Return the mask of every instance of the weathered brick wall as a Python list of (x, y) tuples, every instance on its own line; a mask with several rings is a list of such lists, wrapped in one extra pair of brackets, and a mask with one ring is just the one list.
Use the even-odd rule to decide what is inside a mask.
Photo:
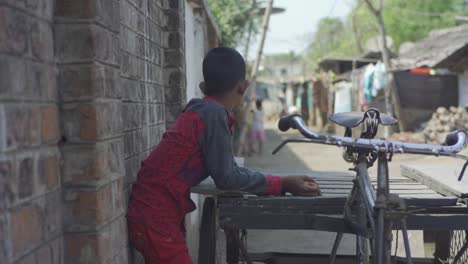
[(22, 1), (14, 0), (0, 0), (0, 263), (20, 262), (25, 263), (59, 263), (62, 255), (61, 195), (59, 163), (60, 155), (57, 143), (59, 141), (58, 104), (53, 45), (53, 0)]
[(61, 102), (60, 115), (63, 140), (61, 148), (62, 154), (62, 162), (64, 250), (65, 263), (127, 263), (125, 212), (126, 206), (126, 195), (124, 195), (124, 175), (123, 155), (124, 145), (122, 134), (124, 125), (122, 121), (122, 88), (120, 80), (121, 59), (119, 42), (120, 28), (120, 0), (87, 0), (81, 1), (57, 0), (55, 8), (55, 49), (59, 72), (58, 85)]
[(163, 131), (172, 123), (185, 101), (183, 19), (184, 3), (178, 0), (0, 0), (0, 263), (129, 263), (125, 216), (129, 188), (136, 177), (140, 162), (159, 141)]

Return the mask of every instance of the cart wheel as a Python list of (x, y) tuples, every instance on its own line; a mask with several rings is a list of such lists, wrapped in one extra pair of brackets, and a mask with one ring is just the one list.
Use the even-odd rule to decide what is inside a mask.
[(237, 229), (225, 228), (224, 230), (226, 237), (226, 260), (228, 264), (238, 264), (239, 262), (239, 254), (240, 244), (239, 246), (240, 237), (239, 230)]
[(200, 231), (198, 259), (198, 264), (216, 264), (216, 232), (217, 230), (216, 223), (215, 200), (211, 197), (207, 197), (204, 201), (202, 215)]
[(468, 263), (468, 230), (454, 230), (452, 233), (450, 244), (450, 250), (449, 263), (454, 264), (463, 264)]
[(441, 231), (436, 233), (434, 260), (434, 264), (463, 264), (468, 263), (468, 247), (467, 230), (454, 230), (452, 231)]
[(438, 232), (434, 232), (435, 242), (434, 260), (433, 264), (447, 264), (450, 254), (450, 247), (451, 231), (436, 231)]

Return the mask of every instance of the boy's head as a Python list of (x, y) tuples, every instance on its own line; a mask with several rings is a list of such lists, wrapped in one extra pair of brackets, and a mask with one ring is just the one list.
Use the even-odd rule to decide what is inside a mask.
[(256, 107), (258, 110), (262, 110), (262, 100), (261, 99), (257, 99), (256, 102)]
[(208, 52), (203, 61), (203, 70), (204, 82), (199, 85), (205, 95), (210, 96), (232, 98), (236, 103), (241, 104), (243, 95), (249, 84), (245, 79), (246, 77), (246, 65), (242, 56), (235, 50), (231, 48), (220, 47), (212, 49)]

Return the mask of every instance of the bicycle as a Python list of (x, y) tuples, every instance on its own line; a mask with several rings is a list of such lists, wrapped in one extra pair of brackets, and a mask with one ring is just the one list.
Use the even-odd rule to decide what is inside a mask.
[[(285, 144), (294, 142), (333, 145), (344, 148), (343, 157), (346, 161), (354, 165), (353, 169), (356, 173), (352, 190), (346, 200), (343, 216), (346, 222), (354, 231), (357, 235), (357, 263), (368, 263), (372, 255), (372, 264), (386, 264), (391, 262), (392, 227), (397, 224), (402, 231), (407, 263), (412, 263), (411, 253), (409, 243), (406, 216), (411, 213), (407, 209), (404, 199), (395, 194), (390, 193), (388, 162), (391, 162), (394, 153), (445, 156), (466, 160), (458, 180), (461, 181), (468, 164), (468, 157), (458, 154), (467, 144), (467, 133), (463, 131), (456, 131), (448, 134), (446, 138), (446, 146), (408, 143), (375, 139), (380, 125), (387, 126), (397, 124), (397, 120), (389, 115), (383, 114), (377, 109), (371, 109), (362, 113), (355, 112), (336, 114), (330, 117), (331, 121), (346, 128), (344, 137), (321, 134), (310, 131), (305, 124), (301, 116), (296, 114), (283, 117), (279, 120), (278, 127), (283, 132), (292, 128), (298, 130), (306, 139), (288, 139), (282, 142), (272, 153), (276, 154)], [(368, 173), (368, 168), (378, 161), (377, 176), (377, 187), (375, 191)], [(338, 248), (343, 234), (338, 233), (335, 240), (330, 257), (329, 263), (335, 263)], [(460, 256), (466, 256), (468, 251), (468, 240), (466, 237), (465, 242), (460, 247), (460, 251), (455, 254), (455, 262), (460, 261)], [(362, 124), (363, 129), (359, 138), (352, 137), (352, 129)]]

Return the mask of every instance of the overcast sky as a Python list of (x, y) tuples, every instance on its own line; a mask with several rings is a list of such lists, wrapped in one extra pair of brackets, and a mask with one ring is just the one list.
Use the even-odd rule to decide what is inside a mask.
[[(264, 51), (265, 54), (283, 53), (293, 51), (296, 53), (300, 53), (304, 51), (314, 32), (318, 22), (321, 18), (328, 17), (344, 17), (350, 11), (353, 0), (274, 0), (274, 7), (282, 7), (287, 10), (283, 13), (271, 15), (270, 26), (265, 44)], [(258, 42), (254, 42), (251, 47), (248, 58), (253, 59), (256, 53), (258, 46)]]

